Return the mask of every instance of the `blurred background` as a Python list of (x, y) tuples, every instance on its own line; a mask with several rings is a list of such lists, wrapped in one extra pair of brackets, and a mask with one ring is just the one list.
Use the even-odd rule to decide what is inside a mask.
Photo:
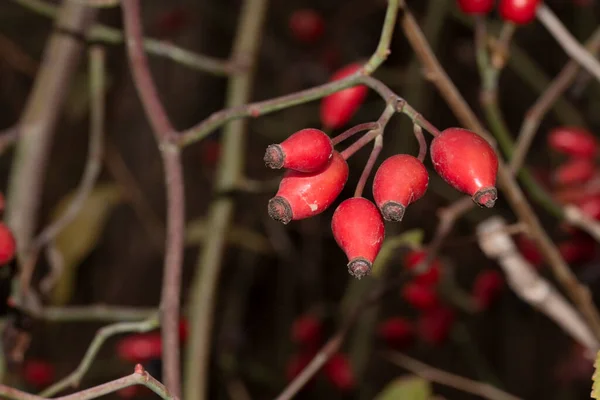
[[(284, 226), (269, 219), (266, 204), (276, 191), (279, 172), (264, 168), (264, 149), (305, 127), (321, 128), (318, 100), (249, 121), (244, 173), (249, 180), (262, 182), (257, 193), (235, 193), (236, 211), (223, 262), (212, 341), (211, 398), (246, 399), (235, 390), (241, 381), (253, 399), (272, 399), (293, 375), (294, 366), (334, 334), (353, 303), (360, 302), (382, 277), (353, 280), (347, 272), (346, 258), (333, 239), (329, 225), (335, 206), (316, 217)], [(498, 214), (515, 223), (515, 217), (501, 196), (494, 209), (474, 209), (457, 223), (438, 257), (443, 276), (434, 291), (446, 314), (430, 323), (423, 322), (424, 312), (409, 301), (400, 287), (363, 313), (342, 347), (340, 366), (330, 366), (297, 396), (301, 399), (373, 399), (391, 380), (410, 374), (381, 356), (395, 348), (435, 367), (495, 385), (523, 399), (589, 399), (592, 368), (579, 347), (553, 323), (503, 286), (486, 307), (478, 307), (475, 283), (481, 271), (501, 271), (480, 252), (473, 233), (477, 222)], [(123, 45), (107, 45), (105, 154), (100, 179), (81, 212), (83, 216), (60, 237), (59, 249), (71, 255), (56, 287), (42, 301), (54, 306), (105, 304), (152, 308), (159, 303), (162, 274), (165, 215), (164, 181), (160, 155), (132, 83)], [(377, 45), (387, 2), (381, 0), (271, 0), (260, 48), (252, 99), (263, 100), (325, 83), (338, 68), (368, 59)], [(0, 2), (0, 129), (13, 127), (21, 116), (54, 21), (26, 1), (6, 0)], [(144, 35), (176, 44), (188, 50), (222, 59), (228, 58), (242, 2), (238, 0), (143, 0)], [(59, 123), (45, 175), (39, 229), (52, 221), (79, 183), (87, 156), (89, 113), (87, 63), (86, 57), (72, 78)], [(529, 107), (569, 59), (542, 26), (534, 22), (516, 31), (508, 65), (500, 79), (499, 99), (511, 131), (515, 136)], [(479, 103), (480, 82), (475, 61), (472, 19), (460, 13), (453, 0), (407, 1), (446, 71), (482, 119)], [(46, 322), (31, 318), (31, 342), (24, 359), (44, 364), (27, 375), (21, 365), (6, 371), (4, 381), (34, 391), (69, 373), (77, 366), (101, 322)], [(227, 80), (162, 57), (150, 56), (151, 70), (168, 113), (177, 129), (186, 129), (223, 107)], [(220, 153), (220, 131), (184, 150), (187, 231), (182, 299), (185, 311), (197, 256), (207, 234), (205, 219)], [(547, 178), (563, 159), (547, 149), (547, 131), (559, 125), (582, 125), (597, 133), (600, 126), (600, 84), (582, 73), (559, 105), (545, 117), (526, 162), (540, 181), (558, 200), (560, 189)], [(396, 29), (389, 58), (374, 74), (440, 129), (459, 124), (422, 71), (400, 29)], [(430, 242), (438, 223), (437, 210), (462, 197), (435, 174), (427, 157), (431, 183), (425, 197), (409, 207), (402, 223), (386, 223), (386, 236), (405, 238), (386, 257), (383, 278), (393, 278), (403, 270), (407, 254)], [(600, 266), (596, 243), (584, 236), (571, 234), (542, 207), (534, 207), (555, 243), (584, 244), (569, 261), (577, 276), (594, 291), (600, 287)], [(580, 41), (586, 40), (599, 25), (600, 3), (596, 1), (550, 0), (546, 2)], [(81, 384), (86, 387), (130, 373), (132, 366), (117, 349), (123, 335), (107, 341)], [(387, 126), (381, 161), (393, 154), (419, 152), (409, 119), (397, 114)], [(385, 103), (372, 92), (347, 127), (379, 118)], [(350, 159), (350, 179), (337, 203), (351, 196), (370, 151), (363, 149)], [(321, 28), (306, 37), (292, 21), (299, 9), (316, 13)], [(409, 325), (406, 342), (382, 328), (392, 318), (400, 318)], [(14, 153), (9, 147), (0, 158), (0, 187), (5, 191)], [(122, 29), (119, 8), (99, 10), (97, 22)], [(468, 399), (477, 397), (436, 384), (432, 386), (437, 398)], [(37, 283), (49, 272), (46, 260), (40, 257), (34, 278)], [(152, 397), (148, 391), (115, 393), (111, 398)], [(144, 364), (160, 380), (160, 364), (155, 358)], [(490, 16), (490, 29), (497, 32), (501, 23), (496, 14)], [(8, 297), (10, 274), (5, 271), (2, 297)], [(540, 274), (553, 279), (543, 262), (538, 261)], [(371, 196), (369, 183), (364, 196)]]

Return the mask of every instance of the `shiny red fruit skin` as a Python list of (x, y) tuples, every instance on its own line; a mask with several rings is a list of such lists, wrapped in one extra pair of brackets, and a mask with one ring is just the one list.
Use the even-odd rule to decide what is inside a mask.
[(536, 10), (541, 0), (500, 0), (498, 7), (501, 18), (518, 25), (530, 23), (535, 19)]
[(457, 0), (458, 5), (462, 12), (466, 14), (473, 15), (481, 15), (486, 14), (490, 12), (494, 6), (494, 0)]
[(598, 153), (598, 142), (595, 136), (586, 129), (577, 127), (559, 127), (552, 130), (547, 137), (547, 141), (550, 148), (557, 152), (565, 154), (569, 156), (580, 158), (594, 158)]
[(16, 249), (16, 243), (13, 235), (11, 230), (5, 224), (0, 222), (0, 266), (6, 264), (11, 261), (14, 257)]
[(314, 315), (307, 314), (296, 319), (293, 323), (291, 331), (291, 335), (292, 341), (300, 345), (311, 348), (317, 346), (320, 342), (321, 338), (322, 326), (321, 321)]
[(419, 338), (426, 343), (433, 345), (439, 345), (444, 343), (449, 335), (453, 326), (455, 319), (455, 314), (453, 310), (443, 306), (430, 310), (421, 314), (417, 326)]
[(354, 197), (345, 200), (338, 206), (333, 215), (331, 226), (334, 237), (338, 245), (345, 253), (349, 261), (348, 266), (349, 272), (358, 279), (370, 273), (372, 265), (382, 245), (385, 234), (384, 222), (376, 206), (370, 201), (361, 197)]
[(294, 171), (288, 171), (280, 183), (276, 196), (269, 201), (269, 215), (276, 220), (286, 224), (293, 220), (299, 220), (311, 217), (325, 211), (335, 200), (341, 192), (347, 180), (349, 172), (347, 163), (338, 152), (334, 152), (330, 161), (324, 169), (313, 173), (305, 173)]
[[(337, 129), (345, 125), (349, 121), (365, 100), (369, 89), (363, 85), (348, 88), (332, 94), (324, 98), (321, 103), (320, 116), (321, 114), (321, 123), (328, 129)], [(361, 64), (353, 63), (342, 68), (332, 75), (330, 81), (340, 80), (358, 71), (362, 66)]]
[(349, 361), (345, 355), (339, 353), (333, 355), (327, 362), (324, 367), (324, 371), (325, 375), (332, 384), (335, 387), (341, 391), (348, 391), (353, 389), (356, 385), (356, 383), (353, 371)]
[(593, 219), (600, 220), (600, 194), (593, 195), (587, 196), (581, 199), (575, 203), (579, 208), (582, 213), (588, 216)]
[(289, 28), (294, 38), (299, 42), (308, 44), (316, 42), (322, 37), (325, 30), (325, 22), (322, 16), (316, 11), (312, 9), (301, 9), (295, 11), (290, 18), (289, 23)]
[(580, 264), (588, 262), (594, 259), (596, 255), (596, 244), (594, 240), (586, 236), (577, 236), (569, 240), (564, 241), (558, 244), (558, 250), (565, 261), (569, 264)]
[(448, 183), (456, 189), (472, 196), (477, 204), (491, 208), (494, 204), (497, 197), (495, 186), (498, 167), (498, 157), (488, 142), (475, 133), (465, 129), (457, 128), (448, 128), (435, 137), (430, 146), (431, 158), (436, 172)]
[(133, 334), (122, 339), (118, 342), (116, 350), (119, 358), (125, 361), (133, 363), (143, 363), (156, 358), (160, 358), (162, 353), (162, 342), (160, 332), (151, 332), (147, 333)]
[(567, 161), (555, 169), (554, 174), (554, 182), (559, 185), (574, 185), (584, 183), (590, 180), (594, 176), (595, 170), (595, 164), (592, 159), (586, 158), (577, 158)]
[(500, 272), (493, 270), (487, 270), (479, 273), (475, 279), (472, 295), (476, 303), (482, 309), (487, 309), (499, 296), (504, 286), (504, 278)]
[(32, 360), (24, 361), (22, 372), (23, 378), (27, 384), (38, 388), (47, 386), (54, 381), (55, 375), (55, 369), (53, 365), (46, 361), (40, 360)]
[(403, 287), (402, 292), (402, 296), (410, 305), (419, 310), (423, 311), (435, 308), (439, 305), (439, 299), (437, 293), (433, 287), (422, 283), (410, 282)]
[[(418, 275), (414, 278), (414, 282), (426, 285), (435, 285), (439, 282), (441, 273), (441, 262), (436, 258), (429, 264), (429, 270), (424, 273)], [(420, 263), (426, 259), (427, 253), (422, 250), (416, 250), (408, 253), (404, 258), (404, 266), (410, 270), (414, 270), (418, 265)]]
[(423, 196), (427, 189), (429, 181), (429, 176), (427, 170), (421, 161), (411, 155), (403, 154), (399, 154), (387, 158), (380, 166), (375, 175), (373, 183), (373, 197), (383, 216), (386, 220), (395, 221), (401, 221), (403, 217), (406, 207)]
[(266, 165), (273, 169), (285, 168), (301, 172), (315, 172), (324, 168), (332, 157), (333, 151), (333, 145), (329, 136), (320, 130), (308, 128), (299, 131), (293, 134), (281, 143), (272, 145), (268, 147), (264, 158)]
[(379, 337), (385, 341), (388, 346), (399, 349), (404, 348), (410, 344), (414, 336), (414, 328), (412, 323), (404, 318), (394, 317), (386, 320), (379, 325), (377, 331)]

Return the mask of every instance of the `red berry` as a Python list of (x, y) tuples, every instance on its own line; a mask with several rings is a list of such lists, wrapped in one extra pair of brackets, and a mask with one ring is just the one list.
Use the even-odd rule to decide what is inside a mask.
[[(364, 101), (368, 93), (368, 89), (364, 84), (339, 91), (324, 98), (321, 103), (321, 121), (324, 127), (331, 129), (336, 129), (341, 127), (349, 121)], [(363, 67), (362, 65), (354, 63), (342, 68), (332, 75), (330, 81), (339, 80), (353, 74)]]
[(291, 336), (293, 341), (298, 344), (309, 347), (313, 347), (320, 342), (322, 326), (320, 320), (313, 315), (307, 314), (296, 319), (292, 325)]
[(349, 361), (345, 355), (337, 353), (333, 355), (324, 366), (324, 372), (329, 381), (338, 389), (342, 391), (348, 391), (354, 388), (356, 384), (353, 371)]
[(121, 389), (116, 392), (116, 395), (120, 398), (125, 399), (129, 399), (134, 398), (140, 395), (141, 390), (142, 386), (134, 385), (133, 386), (129, 386)]
[(276, 196), (269, 201), (268, 210), (270, 217), (285, 224), (293, 220), (298, 220), (308, 218), (323, 212), (332, 204), (341, 192), (347, 180), (349, 171), (347, 163), (338, 152), (334, 152), (332, 158), (324, 169), (313, 173), (305, 173), (294, 171), (288, 171), (284, 176), (280, 184)]
[(294, 38), (300, 42), (305, 43), (314, 43), (322, 37), (325, 29), (325, 22), (322, 16), (317, 11), (310, 9), (302, 9), (294, 11), (289, 21), (289, 27)]
[(457, 0), (459, 8), (466, 14), (475, 15), (487, 14), (491, 11), (494, 5), (494, 0)]
[(579, 208), (582, 213), (588, 216), (593, 219), (600, 220), (600, 195), (596, 194), (598, 195), (593, 195), (587, 196), (581, 199), (575, 203)]
[(497, 191), (495, 187), (498, 164), (498, 157), (488, 142), (475, 133), (465, 129), (457, 128), (448, 128), (435, 137), (431, 144), (430, 151), (434, 167), (437, 172), (445, 181), (458, 190), (472, 196), (474, 202), (478, 204), (489, 208), (493, 207), (497, 198)]
[(585, 158), (576, 158), (568, 161), (558, 167), (554, 172), (554, 180), (557, 185), (574, 185), (584, 183), (590, 180), (593, 176), (595, 172), (595, 165), (592, 159)]
[(200, 154), (201, 158), (200, 162), (204, 167), (212, 168), (216, 166), (220, 158), (221, 152), (221, 142), (214, 140), (207, 140), (201, 142), (200, 147)]
[(301, 373), (304, 368), (308, 365), (313, 358), (314, 354), (304, 352), (306, 353), (295, 354), (289, 359), (286, 368), (286, 376), (288, 381), (292, 381), (295, 377)]
[(53, 365), (46, 361), (40, 360), (35, 360), (26, 360), (23, 365), (23, 371), (22, 369), (23, 378), (27, 384), (36, 387), (45, 387), (54, 381), (55, 375), (55, 369)]
[(374, 261), (382, 245), (385, 233), (383, 220), (376, 206), (370, 201), (361, 197), (354, 197), (345, 200), (338, 206), (333, 215), (331, 224), (334, 237), (338, 245), (345, 253), (349, 261), (348, 268), (350, 274), (359, 279), (370, 273)]
[(13, 235), (10, 229), (4, 223), (0, 222), (0, 265), (4, 265), (11, 261), (14, 257), (16, 249), (16, 243)]
[(516, 240), (516, 244), (522, 256), (531, 264), (535, 267), (539, 267), (544, 261), (544, 259), (542, 255), (539, 251), (534, 241), (524, 235), (519, 235)]
[(434, 288), (428, 285), (422, 283), (410, 282), (403, 287), (402, 292), (402, 297), (411, 305), (417, 309), (422, 311), (432, 309), (439, 306), (439, 301), (438, 296)]
[(561, 242), (558, 246), (559, 251), (566, 262), (570, 264), (580, 264), (588, 262), (594, 259), (596, 254), (596, 244), (594, 240), (586, 236), (578, 236), (572, 239)]
[[(441, 262), (436, 257), (429, 265), (429, 269), (424, 273), (419, 274), (415, 278), (415, 282), (426, 285), (436, 285), (439, 281), (441, 273)], [(426, 259), (427, 253), (422, 250), (415, 250), (417, 251), (412, 251), (407, 254), (404, 259), (404, 265), (408, 270), (413, 270), (422, 262)]]
[(266, 165), (273, 169), (286, 168), (302, 172), (313, 172), (318, 171), (324, 168), (332, 157), (333, 151), (333, 146), (330, 138), (323, 132), (317, 129), (303, 129), (293, 134), (281, 143), (270, 145), (267, 149), (264, 158)]
[(396, 348), (404, 348), (412, 341), (414, 334), (414, 328), (411, 322), (403, 318), (397, 317), (394, 318), (390, 318), (380, 324), (378, 328), (378, 335), (386, 342), (388, 346)]
[(499, 6), (499, 12), (502, 19), (517, 24), (526, 24), (534, 20), (535, 18), (537, 6), (538, 6), (541, 0), (500, 0)]
[(442, 344), (447, 338), (451, 330), (455, 320), (455, 315), (452, 309), (441, 306), (440, 307), (430, 310), (421, 314), (418, 323), (418, 327), (419, 337), (425, 342), (434, 345)]
[(594, 158), (598, 152), (598, 142), (594, 135), (584, 128), (574, 127), (559, 127), (552, 130), (547, 137), (549, 147), (556, 151), (573, 157), (584, 158)]
[(117, 345), (117, 354), (122, 360), (133, 363), (142, 363), (160, 357), (162, 353), (162, 342), (160, 332), (151, 332), (149, 333), (145, 333), (130, 335), (120, 340)]
[(422, 162), (410, 155), (404, 154), (400, 154), (387, 158), (378, 169), (375, 175), (373, 185), (373, 197), (383, 216), (386, 220), (393, 221), (401, 221), (405, 212), (406, 207), (413, 202), (421, 198), (426, 192), (429, 180), (428, 172)]
[(502, 274), (494, 270), (487, 270), (479, 273), (475, 279), (473, 290), (473, 297), (481, 309), (487, 309), (500, 294), (504, 285), (504, 280)]

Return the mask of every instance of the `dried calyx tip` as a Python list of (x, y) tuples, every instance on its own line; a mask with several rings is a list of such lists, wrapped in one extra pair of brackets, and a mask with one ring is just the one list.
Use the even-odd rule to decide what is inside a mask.
[(348, 263), (348, 270), (351, 275), (358, 279), (359, 279), (370, 274), (372, 267), (372, 263), (367, 260), (363, 258), (359, 257), (352, 260)]
[(285, 155), (280, 145), (276, 144), (272, 144), (267, 147), (264, 158), (264, 161), (267, 166), (273, 169), (279, 169), (283, 167), (285, 159)]
[(289, 223), (292, 219), (293, 215), (291, 207), (289, 203), (284, 197), (277, 196), (269, 200), (268, 207), (268, 213), (270, 217), (277, 221), (281, 222), (285, 224)]
[(402, 220), (405, 212), (405, 207), (401, 204), (397, 202), (393, 201), (387, 201), (381, 208), (381, 213), (385, 220), (398, 222)]
[(473, 201), (480, 206), (490, 208), (494, 207), (495, 203), (497, 199), (497, 189), (494, 187), (489, 188), (481, 189), (475, 193), (472, 197)]

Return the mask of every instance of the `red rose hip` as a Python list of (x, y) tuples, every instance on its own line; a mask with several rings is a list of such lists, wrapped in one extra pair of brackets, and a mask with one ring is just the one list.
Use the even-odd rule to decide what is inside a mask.
[(586, 129), (577, 127), (559, 127), (552, 130), (549, 134), (547, 139), (549, 147), (556, 151), (573, 157), (582, 158), (592, 158), (596, 156), (598, 152), (598, 143), (596, 137)]
[[(416, 283), (427, 285), (435, 285), (439, 282), (441, 273), (441, 261), (435, 257), (429, 265), (429, 269), (426, 272), (418, 274), (415, 278)], [(407, 254), (404, 259), (404, 266), (409, 270), (413, 270), (422, 262), (426, 260), (427, 254), (424, 250), (417, 250), (416, 251), (412, 251)]]
[(339, 353), (333, 355), (327, 362), (324, 367), (324, 371), (325, 375), (332, 384), (333, 386), (342, 391), (347, 391), (353, 389), (356, 384), (354, 374), (350, 363), (348, 359), (345, 355)]
[(117, 345), (116, 351), (120, 358), (125, 361), (133, 363), (141, 363), (160, 357), (162, 353), (162, 342), (160, 332), (151, 332), (147, 333), (143, 333), (130, 335), (120, 340)]
[(383, 322), (378, 327), (378, 336), (385, 341), (388, 346), (396, 348), (402, 348), (410, 344), (414, 335), (414, 328), (411, 322), (403, 318), (397, 317), (390, 318)]
[(312, 9), (301, 9), (295, 11), (292, 15), (289, 21), (289, 27), (292, 34), (295, 39), (300, 42), (309, 44), (315, 42), (321, 38), (325, 29), (325, 22), (322, 16), (316, 11)]
[(293, 342), (303, 346), (312, 347), (316, 345), (320, 342), (322, 329), (321, 322), (316, 316), (308, 314), (296, 319), (293, 323), (291, 331), (291, 335)]
[(269, 201), (268, 210), (270, 217), (285, 224), (293, 220), (305, 219), (321, 213), (330, 206), (341, 192), (348, 178), (348, 165), (339, 152), (334, 152), (330, 161), (322, 170), (312, 173), (304, 173), (296, 171), (288, 171), (284, 176), (281, 182), (276, 196)]
[(16, 249), (16, 245), (14, 237), (11, 230), (5, 224), (0, 222), (0, 266), (6, 264), (11, 261), (14, 257)]
[(24, 380), (30, 385), (39, 388), (47, 386), (54, 381), (55, 375), (55, 369), (53, 365), (46, 361), (42, 360), (35, 360), (33, 359), (24, 361), (22, 372)]
[[(323, 126), (329, 129), (336, 129), (341, 127), (349, 121), (364, 101), (367, 95), (368, 89), (365, 85), (359, 85), (336, 92), (324, 98), (321, 103), (320, 115)], [(359, 64), (353, 63), (339, 70), (331, 77), (330, 81), (340, 80), (358, 71), (362, 66)]]
[(438, 296), (435, 290), (432, 286), (416, 282), (410, 282), (403, 287), (402, 292), (402, 297), (412, 306), (419, 310), (423, 311), (435, 308), (435, 307), (439, 306), (439, 301)]
[(494, 5), (494, 0), (457, 0), (458, 5), (462, 12), (466, 14), (473, 15), (480, 15), (489, 13), (492, 9)]
[(527, 24), (535, 19), (536, 11), (541, 0), (500, 0), (499, 6), (499, 15), (506, 21), (521, 25), (522, 24)]
[(419, 336), (424, 342), (434, 345), (442, 344), (448, 337), (454, 324), (455, 318), (455, 314), (453, 310), (443, 306), (427, 311), (420, 316), (417, 327)]
[(432, 141), (430, 149), (432, 162), (437, 173), (448, 183), (456, 189), (472, 196), (473, 201), (479, 205), (491, 208), (497, 199), (497, 190), (495, 186), (498, 167), (498, 157), (488, 142), (475, 133), (465, 129), (457, 128), (448, 128), (442, 132)]
[(264, 158), (266, 165), (274, 169), (286, 168), (302, 172), (315, 172), (325, 167), (332, 156), (333, 152), (333, 146), (330, 138), (323, 132), (317, 129), (309, 129), (301, 130), (293, 134), (281, 143), (270, 145), (267, 149)]
[(361, 197), (353, 197), (342, 202), (335, 211), (332, 218), (332, 229), (334, 237), (338, 245), (345, 253), (349, 261), (348, 266), (349, 273), (359, 279), (370, 273), (374, 261), (381, 248), (385, 234), (383, 220), (376, 206), (370, 201)]
[(553, 177), (556, 184), (561, 185), (572, 185), (584, 183), (590, 180), (593, 176), (595, 172), (595, 164), (592, 159), (586, 158), (577, 158), (568, 161), (556, 168), (553, 174)]
[(413, 202), (421, 198), (426, 192), (429, 180), (428, 172), (422, 162), (410, 155), (404, 154), (400, 154), (387, 158), (378, 169), (375, 175), (373, 185), (373, 197), (383, 216), (386, 220), (393, 221), (401, 221), (405, 212), (406, 207)]
[(487, 309), (500, 294), (504, 286), (504, 280), (502, 274), (494, 270), (487, 270), (479, 273), (476, 278), (473, 287), (473, 298), (481, 309)]

